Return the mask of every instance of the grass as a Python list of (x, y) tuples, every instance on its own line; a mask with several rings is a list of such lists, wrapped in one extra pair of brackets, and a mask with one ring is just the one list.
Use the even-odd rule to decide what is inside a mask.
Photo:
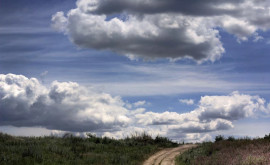
[(201, 144), (196, 148), (191, 149), (187, 151), (178, 157), (176, 161), (178, 165), (229, 165), (227, 164), (234, 165), (270, 165), (270, 134), (263, 138), (251, 139), (247, 137), (239, 139), (235, 139), (234, 137), (229, 137), (226, 139), (222, 136), (217, 136), (214, 143), (210, 142), (205, 142)]
[(74, 164), (111, 165), (134, 165), (141, 164), (150, 155), (163, 148), (174, 147), (178, 145), (167, 138), (158, 136), (154, 139), (150, 136), (146, 134), (136, 135), (119, 140), (105, 137), (103, 138), (88, 134), (88, 138), (75, 137), (70, 134), (61, 137), (14, 137), (6, 134), (0, 133), (0, 164), (3, 165), (26, 165), (38, 164), (47, 165), (66, 164), (64, 165)]

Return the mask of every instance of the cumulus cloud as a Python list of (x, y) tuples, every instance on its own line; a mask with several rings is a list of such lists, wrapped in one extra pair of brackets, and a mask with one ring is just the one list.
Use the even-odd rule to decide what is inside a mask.
[[(164, 57), (174, 59), (188, 57), (200, 61), (205, 59), (214, 61), (220, 57), (224, 50), (219, 39), (218, 31), (207, 27), (206, 22), (199, 18), (192, 18), (183, 16), (162, 14), (163, 15), (152, 15), (146, 16), (142, 19), (135, 16), (129, 15), (127, 20), (123, 21), (118, 18), (107, 20), (105, 15), (91, 15), (83, 13), (79, 9), (72, 10), (68, 15), (68, 24), (66, 29), (72, 42), (82, 47), (98, 49), (99, 50), (111, 50), (128, 56), (129, 57), (141, 57), (147, 60)], [(57, 21), (54, 21), (55, 26), (60, 26)], [(58, 15), (54, 15), (53, 18), (59, 17)], [(62, 20), (66, 18), (58, 18)]]
[(185, 104), (189, 105), (193, 105), (194, 104), (194, 100), (192, 99), (180, 99), (179, 102)]
[(209, 61), (214, 61), (220, 58), (225, 51), (220, 40), (219, 29), (223, 29), (228, 32), (236, 36), (239, 42), (248, 40), (248, 38), (256, 34), (258, 30), (268, 30), (270, 27), (269, 19), (270, 15), (269, 9), (270, 3), (264, 0), (231, 0), (227, 1), (221, 0), (194, 1), (178, 0), (159, 1), (153, 0), (146, 1), (140, 0), (77, 0), (77, 8), (70, 10), (66, 15), (62, 12), (58, 12), (52, 16), (52, 25), (56, 30), (61, 31), (67, 34), (72, 42), (81, 47), (97, 49), (98, 50), (110, 50), (125, 55), (130, 58), (135, 59), (138, 57), (148, 60), (159, 58), (168, 58), (174, 60), (186, 58), (192, 59), (198, 62)]
[(135, 132), (147, 132), (153, 135), (159, 135), (168, 136), (174, 138), (186, 138), (202, 133), (202, 137), (196, 139), (208, 138), (207, 133), (222, 130), (226, 130), (234, 127), (233, 122), (240, 119), (255, 116), (258, 114), (269, 114), (269, 104), (262, 97), (242, 94), (238, 92), (234, 92), (227, 96), (205, 96), (201, 98), (197, 108), (192, 111), (184, 113), (172, 112), (167, 111), (161, 113), (149, 111), (144, 108), (136, 108), (135, 105), (140, 106), (145, 104), (145, 101), (135, 103), (132, 107), (136, 109), (127, 108), (127, 103), (117, 96), (114, 97), (109, 94), (96, 92), (91, 89), (81, 86), (74, 82), (62, 82), (54, 81), (49, 87), (45, 87), (35, 78), (28, 78), (22, 75), (7, 74), (7, 75), (0, 74), (0, 126), (30, 127), (42, 127), (62, 133), (66, 131), (78, 132), (81, 136), (86, 132), (95, 132), (99, 135), (114, 137), (119, 138), (129, 135)]
[(200, 113), (199, 118), (202, 120), (206, 120), (218, 118), (226, 119), (231, 121), (253, 116), (256, 112), (257, 111), (261, 111), (261, 112), (265, 111), (266, 107), (265, 106), (265, 101), (264, 99), (259, 97), (260, 96), (253, 96), (241, 94), (238, 93), (240, 92), (233, 92), (231, 95), (227, 96), (205, 96), (201, 98), (199, 105), (199, 109)]
[(118, 127), (125, 127), (130, 121), (126, 114), (127, 114), (128, 110), (124, 108), (122, 100), (118, 97), (113, 97), (108, 94), (100, 93), (96, 93), (78, 85), (77, 83), (69, 82), (60, 82), (54, 81), (49, 88), (44, 87), (36, 78), (29, 79), (21, 75), (7, 74), (9, 75), (0, 75), (0, 125), (27, 126), (42, 126), (51, 129), (55, 129), (67, 131), (79, 131), (77, 132), (87, 131), (113, 129), (118, 129)]

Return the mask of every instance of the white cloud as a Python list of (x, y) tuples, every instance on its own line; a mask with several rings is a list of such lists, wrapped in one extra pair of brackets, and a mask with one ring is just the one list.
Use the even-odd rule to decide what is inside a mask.
[(258, 42), (264, 39), (265, 38), (261, 36), (257, 33), (254, 33), (254, 34), (253, 38), (254, 36), (253, 42)]
[(146, 105), (147, 105), (151, 104), (149, 103), (144, 100), (142, 101), (138, 101), (133, 103), (129, 103), (127, 102), (126, 101), (125, 106), (130, 109), (135, 108), (142, 109), (144, 108), (139, 108), (137, 107), (142, 107)]
[(136, 107), (144, 106), (146, 103), (146, 101), (144, 100), (142, 101), (140, 101), (133, 103), (133, 106)]
[[(193, 117), (189, 115), (191, 114), (179, 114), (175, 112), (169, 112), (168, 111), (161, 113), (151, 112), (147, 112), (143, 114), (137, 114), (135, 117), (137, 118), (137, 122), (140, 124), (147, 125), (170, 125), (179, 123), (183, 123), (186, 120), (188, 120)], [(195, 121), (198, 118), (194, 118)]]
[(205, 96), (201, 98), (199, 105), (200, 114), (199, 117), (202, 120), (206, 120), (218, 118), (226, 119), (231, 121), (253, 116), (256, 112), (257, 111), (265, 111), (265, 101), (264, 99), (259, 97), (260, 96), (253, 96), (241, 94), (238, 93), (240, 92), (233, 92), (231, 95), (227, 96)]
[(257, 28), (256, 26), (248, 23), (247, 21), (236, 18), (231, 17), (227, 16), (225, 16), (220, 18), (219, 17), (218, 24), (223, 28), (229, 33), (233, 34), (239, 39), (237, 40), (244, 41), (248, 40), (248, 37), (252, 35), (252, 34), (256, 32)]
[(192, 99), (180, 99), (179, 102), (185, 104), (189, 105), (193, 105), (194, 104), (194, 100)]
[[(90, 89), (73, 82), (62, 82), (54, 81), (50, 87), (45, 87), (35, 78), (30, 78), (20, 75), (8, 74), (6, 75), (0, 74), (0, 126), (30, 127), (40, 127), (59, 132), (71, 131), (82, 135), (86, 132), (94, 132), (99, 135), (116, 137), (118, 138), (127, 136), (135, 132), (147, 132), (154, 136), (161, 135), (176, 139), (182, 138), (186, 140), (197, 139), (205, 139), (209, 138), (206, 134), (212, 132), (234, 128), (233, 122), (241, 119), (269, 113), (269, 103), (267, 107), (266, 101), (258, 96), (253, 96), (242, 94), (235, 92), (227, 96), (206, 96), (202, 97), (197, 108), (192, 111), (184, 113), (172, 112), (167, 111), (162, 113), (148, 111), (144, 108), (126, 109), (126, 103), (118, 96), (114, 97), (108, 94), (96, 92)], [(146, 103), (142, 101), (136, 104), (138, 107)], [(190, 137), (188, 136), (194, 136), (199, 133), (200, 138)]]
[(47, 75), (48, 73), (48, 71), (45, 71), (41, 73), (40, 76), (43, 77)]
[(213, 139), (211, 135), (207, 134), (189, 133), (191, 134), (186, 134), (185, 137), (186, 141), (184, 142), (199, 142), (212, 141)]
[[(52, 26), (59, 31), (64, 31), (69, 37), (72, 42), (81, 47), (92, 48), (100, 50), (110, 50), (125, 55), (134, 59), (138, 57), (148, 60), (159, 58), (168, 58), (172, 60), (176, 60), (186, 58), (192, 59), (200, 63), (204, 61), (215, 61), (219, 59), (225, 51), (221, 42), (218, 29), (221, 28), (230, 33), (236, 36), (239, 42), (248, 40), (248, 38), (257, 33), (258, 29), (264, 31), (270, 28), (269, 18), (270, 16), (269, 9), (270, 5), (266, 1), (242, 0), (238, 2), (232, 1), (184, 1), (169, 0), (165, 2), (160, 2), (152, 0), (146, 2), (141, 0), (136, 1), (124, 0), (111, 1), (109, 0), (102, 1), (92, 0), (77, 0), (77, 8), (69, 11), (66, 16), (61, 11), (52, 16)], [(113, 13), (121, 16), (109, 19)], [(199, 10), (194, 10), (194, 6), (197, 6)], [(257, 37), (255, 40), (261, 39)]]
[(67, 23), (68, 20), (64, 17), (64, 12), (57, 12), (57, 13), (53, 15), (51, 21), (55, 23), (52, 24), (52, 28), (60, 32), (65, 32), (68, 21)]
[(44, 82), (44, 80), (47, 75), (48, 75), (48, 71), (45, 71), (40, 74), (40, 78), (42, 82), (43, 84)]

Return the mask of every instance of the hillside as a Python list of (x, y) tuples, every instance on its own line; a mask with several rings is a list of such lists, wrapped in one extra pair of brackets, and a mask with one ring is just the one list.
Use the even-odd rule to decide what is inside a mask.
[(214, 143), (210, 142), (206, 142), (201, 144), (196, 148), (188, 150), (177, 158), (178, 165), (217, 165), (215, 164), (222, 165), (270, 165), (270, 134), (262, 138), (251, 139), (247, 137), (246, 138), (236, 139), (233, 137), (229, 137), (226, 139), (222, 136), (217, 136)]
[(14, 164), (12, 165), (41, 164), (45, 165), (62, 164), (73, 164), (110, 165), (119, 165), (123, 164), (136, 165), (141, 163), (152, 154), (164, 148), (177, 146), (177, 144), (166, 138), (157, 136), (154, 140), (151, 136), (144, 134), (137, 136), (126, 137), (125, 139), (117, 140), (105, 137), (103, 138), (88, 134), (88, 138), (75, 137), (70, 134), (61, 137), (15, 137), (0, 133), (0, 165), (7, 165)]

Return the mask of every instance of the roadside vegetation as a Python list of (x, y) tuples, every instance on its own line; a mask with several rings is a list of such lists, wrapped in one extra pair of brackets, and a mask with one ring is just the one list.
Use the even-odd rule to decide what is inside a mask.
[(51, 165), (62, 164), (69, 165), (80, 164), (103, 165), (135, 165), (140, 164), (152, 154), (155, 152), (164, 148), (175, 147), (179, 144), (173, 142), (167, 138), (158, 136), (154, 138), (146, 134), (135, 135), (119, 140), (105, 137), (101, 138), (89, 133), (87, 138), (76, 137), (71, 134), (66, 134), (62, 137), (55, 137), (51, 136), (47, 137), (16, 137), (1, 133), (0, 134), (0, 164), (3, 165), (29, 165), (34, 164)]
[(220, 135), (216, 137), (214, 143), (210, 142), (205, 142), (201, 144), (197, 147), (189, 150), (184, 153), (178, 157), (176, 161), (178, 165), (270, 165), (270, 134), (262, 138), (251, 139), (247, 137), (243, 138), (237, 139), (233, 137), (224, 138), (224, 137)]

